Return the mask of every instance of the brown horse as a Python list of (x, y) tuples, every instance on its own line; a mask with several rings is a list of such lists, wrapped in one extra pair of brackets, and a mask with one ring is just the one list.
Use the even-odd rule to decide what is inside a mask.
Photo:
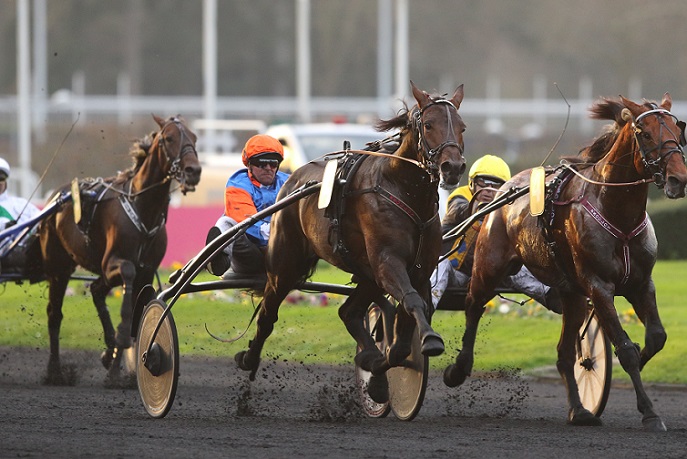
[[(437, 189), (441, 178), (449, 185), (456, 185), (465, 169), (463, 137), (465, 126), (457, 111), (464, 96), (462, 84), (449, 99), (430, 95), (411, 84), (417, 105), (410, 109), (406, 108), (396, 118), (378, 122), (379, 131), (400, 130), (400, 144), (394, 154), (362, 155), (347, 176), (339, 207), (345, 210), (329, 219), (318, 205), (317, 197), (306, 197), (274, 215), (266, 261), (268, 278), (257, 322), (257, 332), (248, 349), (237, 354), (236, 361), (242, 369), (251, 371), (251, 380), (259, 365), (261, 351), (277, 320), (279, 305), (292, 288), (311, 274), (318, 259), (323, 259), (341, 269), (354, 274), (358, 282), (356, 289), (339, 310), (339, 316), (362, 350), (355, 359), (362, 368), (381, 376), (391, 366), (399, 365), (410, 352), (410, 339), (417, 323), (422, 341), (422, 352), (430, 357), (444, 352), (443, 340), (431, 327), (428, 320), (429, 278), (438, 258), (441, 242)], [(403, 306), (397, 309), (396, 337), (386, 357), (379, 351), (369, 333), (364, 330), (363, 321), (368, 306), (387, 292)], [(279, 193), (281, 198), (309, 181), (320, 181), (323, 177), (324, 161), (308, 163), (295, 171)]]
[[(123, 350), (131, 347), (132, 300), (143, 286), (150, 283), (166, 251), (167, 237), (165, 225), (172, 180), (177, 179), (183, 193), (194, 190), (200, 179), (201, 169), (195, 148), (196, 136), (181, 119), (174, 117), (165, 120), (153, 115), (160, 129), (135, 143), (131, 151), (134, 161), (134, 166), (111, 178), (80, 182), (81, 200), (84, 204), (82, 222), (76, 223), (73, 202), (66, 203), (60, 211), (43, 221), (40, 228), (40, 239), (45, 272), (49, 283), (48, 323), (50, 340), (50, 353), (47, 382), (53, 384), (65, 384), (61, 369), (59, 350), (59, 338), (63, 300), (69, 279), (78, 265), (98, 275), (90, 287), (94, 303), (103, 327), (107, 348), (102, 357), (103, 364), (108, 370), (109, 381), (116, 382), (120, 375), (120, 363)], [(111, 288), (122, 285), (123, 289), (120, 323), (115, 333), (105, 300)], [(58, 194), (71, 189), (66, 185)], [(88, 198), (87, 191), (97, 196)]]
[[(574, 425), (600, 425), (602, 421), (582, 406), (574, 373), (577, 337), (587, 310), (587, 298), (591, 300), (601, 326), (613, 344), (622, 367), (631, 377), (645, 428), (656, 431), (665, 430), (665, 425), (655, 412), (642, 384), (640, 370), (665, 345), (666, 333), (659, 317), (652, 274), (657, 254), (657, 241), (646, 211), (649, 182), (655, 182), (670, 199), (685, 197), (687, 170), (682, 149), (681, 130), (685, 126), (670, 113), (672, 101), (666, 92), (660, 106), (649, 102), (638, 104), (623, 97), (598, 101), (591, 109), (592, 118), (614, 121), (609, 130), (574, 158), (569, 158), (549, 176), (545, 211), (540, 218), (530, 215), (527, 198), (521, 198), (512, 205), (503, 207), (488, 216), (478, 237), (471, 283), (466, 302), (466, 328), (461, 352), (444, 373), (444, 382), (451, 387), (461, 384), (472, 371), (475, 336), (484, 305), (491, 297), (501, 278), (524, 263), (541, 281), (560, 288), (563, 304), (563, 325), (558, 347), (557, 367), (566, 385), (569, 407), (569, 422)], [(622, 328), (614, 304), (614, 296), (623, 296), (630, 302), (646, 328), (645, 346), (641, 351)], [(503, 187), (527, 186), (531, 172), (524, 170)]]

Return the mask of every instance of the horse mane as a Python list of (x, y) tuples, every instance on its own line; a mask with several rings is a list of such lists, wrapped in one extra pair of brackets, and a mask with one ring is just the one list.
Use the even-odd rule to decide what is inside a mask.
[[(605, 156), (611, 146), (617, 139), (620, 133), (621, 127), (616, 121), (619, 115), (625, 106), (621, 99), (619, 98), (604, 98), (600, 101), (594, 104), (590, 109), (590, 117), (594, 119), (607, 120), (614, 121), (604, 127), (602, 134), (594, 140), (592, 144), (582, 148), (576, 157), (563, 157), (568, 161), (576, 163), (586, 162), (595, 163)], [(649, 109), (653, 108), (652, 103), (645, 100), (643, 105)]]
[(143, 138), (135, 141), (129, 151), (129, 156), (132, 158), (133, 162), (132, 166), (127, 169), (120, 171), (114, 179), (114, 183), (123, 183), (135, 175), (140, 169), (143, 163), (149, 154), (156, 133), (152, 132), (151, 134), (147, 135)]
[(395, 117), (385, 120), (381, 119), (376, 122), (374, 126), (375, 129), (380, 132), (384, 132), (396, 129), (402, 130), (410, 127), (410, 123), (409, 121), (408, 114), (410, 110), (406, 103), (403, 101), (403, 107), (398, 113)]
[[(376, 122), (374, 126), (377, 131), (383, 132), (395, 129), (403, 130), (411, 127), (411, 123), (408, 114), (416, 107), (409, 108), (405, 100), (403, 103), (403, 108), (399, 110), (398, 114), (394, 117), (390, 119), (384, 120), (381, 119)], [(433, 94), (429, 96), (431, 102), (435, 102), (446, 99), (446, 94)]]

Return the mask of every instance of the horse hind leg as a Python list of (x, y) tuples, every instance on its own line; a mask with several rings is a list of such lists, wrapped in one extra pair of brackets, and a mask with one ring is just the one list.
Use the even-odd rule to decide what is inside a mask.
[(98, 277), (90, 286), (91, 293), (94, 304), (103, 329), (106, 348), (101, 355), (101, 362), (106, 369), (110, 370), (114, 357), (116, 344), (115, 337), (115, 332), (109, 311), (107, 307), (106, 300), (107, 295), (112, 289), (107, 286), (102, 277)]

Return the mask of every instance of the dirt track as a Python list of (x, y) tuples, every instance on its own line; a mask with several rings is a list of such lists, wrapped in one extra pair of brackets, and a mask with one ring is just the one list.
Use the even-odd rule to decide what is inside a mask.
[(670, 431), (660, 434), (643, 432), (632, 389), (614, 386), (600, 427), (573, 428), (565, 423), (566, 404), (561, 383), (514, 376), (473, 378), (460, 389), (445, 388), (438, 373), (431, 375), (423, 409), (413, 422), (398, 421), (392, 414), (383, 419), (371, 419), (360, 414), (354, 383), (354, 368), (313, 366), (266, 361), (255, 382), (249, 384), (247, 375), (237, 369), (232, 360), (181, 358), (179, 387), (174, 405), (165, 419), (153, 419), (145, 412), (136, 389), (106, 389), (103, 384), (105, 373), (95, 352), (63, 352), (63, 362), (71, 366), (80, 378), (74, 387), (48, 387), (40, 384), (47, 360), (46, 350), (0, 348), (0, 457), (214, 457), (278, 458), (287, 457), (327, 458), (438, 457), (502, 457), (675, 458), (687, 456), (687, 388), (649, 387), (649, 394)]

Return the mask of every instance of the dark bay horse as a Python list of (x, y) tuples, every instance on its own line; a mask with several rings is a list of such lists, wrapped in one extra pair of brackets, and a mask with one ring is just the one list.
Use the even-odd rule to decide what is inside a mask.
[[(63, 300), (68, 282), (78, 264), (99, 276), (91, 285), (91, 292), (103, 329), (107, 348), (102, 357), (103, 366), (109, 368), (108, 379), (114, 383), (120, 377), (120, 362), (123, 350), (131, 347), (132, 341), (130, 332), (134, 300), (143, 286), (152, 282), (155, 273), (166, 251), (167, 237), (165, 225), (172, 183), (176, 178), (183, 193), (194, 190), (200, 179), (201, 169), (195, 148), (196, 136), (179, 117), (172, 117), (166, 120), (153, 115), (159, 130), (134, 143), (131, 152), (134, 162), (133, 166), (114, 177), (87, 182), (80, 180), (80, 189), (87, 187), (98, 196), (91, 199), (90, 211), (86, 212), (87, 205), (83, 206), (83, 219), (87, 219), (87, 225), (76, 223), (73, 203), (69, 202), (56, 214), (43, 221), (40, 228), (40, 239), (45, 272), (49, 283), (49, 302), (47, 306), (50, 347), (47, 382), (53, 384), (64, 384), (58, 349)], [(121, 285), (123, 289), (121, 320), (116, 333), (106, 305), (106, 297), (112, 288)], [(88, 201), (84, 193), (80, 193), (83, 204)], [(59, 193), (71, 187), (65, 186)]]
[[(410, 340), (417, 324), (422, 342), (422, 352), (430, 357), (444, 352), (443, 340), (430, 326), (428, 316), (429, 278), (437, 262), (441, 243), (440, 221), (438, 215), (438, 187), (441, 178), (449, 185), (457, 184), (466, 167), (463, 155), (463, 134), (465, 126), (458, 112), (463, 96), (463, 86), (458, 87), (451, 99), (433, 96), (419, 89), (411, 82), (412, 91), (417, 104), (411, 109), (406, 108), (395, 118), (377, 123), (380, 131), (400, 129), (400, 144), (393, 154), (358, 156), (363, 162), (346, 179), (346, 186), (340, 203), (345, 209), (339, 221), (330, 220), (318, 206), (318, 197), (308, 197), (274, 214), (266, 261), (268, 278), (257, 321), (257, 332), (248, 349), (237, 354), (236, 361), (242, 369), (250, 371), (252, 380), (259, 365), (261, 351), (277, 320), (280, 303), (297, 283), (311, 274), (318, 259), (323, 259), (341, 269), (354, 274), (358, 283), (354, 292), (339, 309), (339, 316), (362, 350), (355, 359), (362, 368), (381, 376), (391, 366), (399, 365), (410, 352)], [(387, 355), (383, 356), (362, 324), (369, 304), (388, 293), (398, 302), (395, 340)], [(309, 181), (319, 181), (323, 179), (324, 161), (308, 163), (293, 173), (280, 192), (281, 198)]]
[[(654, 432), (666, 429), (645, 391), (640, 376), (641, 369), (664, 345), (667, 336), (659, 316), (652, 274), (657, 255), (657, 240), (646, 210), (649, 183), (654, 182), (671, 200), (685, 196), (687, 173), (682, 147), (684, 143), (684, 124), (670, 113), (672, 102), (667, 92), (660, 105), (650, 102), (638, 104), (624, 98), (602, 99), (591, 108), (592, 118), (614, 121), (608, 131), (574, 158), (569, 158), (547, 178), (546, 210), (540, 218), (530, 215), (527, 197), (495, 211), (487, 217), (478, 237), (471, 282), (466, 301), (466, 325), (462, 348), (454, 363), (445, 369), (444, 380), (449, 387), (461, 384), (472, 371), (475, 339), (484, 304), (493, 296), (494, 289), (504, 275), (514, 272), (524, 263), (541, 281), (560, 289), (563, 302), (563, 325), (558, 347), (557, 367), (566, 385), (569, 408), (568, 421), (574, 425), (600, 425), (601, 421), (582, 406), (574, 373), (577, 338), (587, 310), (587, 299), (591, 300), (601, 326), (613, 344), (622, 367), (629, 374), (636, 392), (638, 408), (645, 428)], [(646, 329), (644, 349), (632, 342), (620, 323), (614, 304), (614, 296), (624, 296), (632, 305)], [(515, 175), (504, 187), (528, 185), (530, 171)]]

